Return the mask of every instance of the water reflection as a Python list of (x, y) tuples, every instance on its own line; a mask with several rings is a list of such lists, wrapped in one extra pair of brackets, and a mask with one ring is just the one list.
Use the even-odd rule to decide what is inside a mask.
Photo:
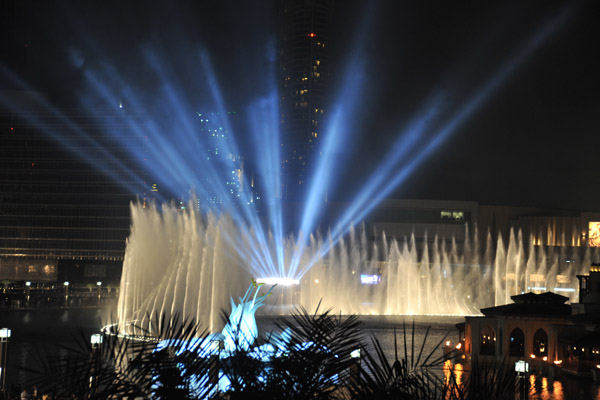
[(544, 377), (542, 377), (541, 384), (540, 399), (543, 400), (549, 400), (551, 395), (550, 394), (548, 391), (548, 378)]
[(553, 389), (552, 389), (554, 397), (557, 400), (565, 400), (564, 397), (563, 387), (561, 382), (559, 381), (554, 381), (553, 384)]
[(69, 320), (69, 311), (65, 309), (60, 317), (60, 321), (63, 323), (67, 323)]
[(536, 380), (535, 375), (530, 375), (529, 378), (529, 394), (530, 398), (534, 399), (538, 399), (538, 391), (536, 387)]
[[(600, 400), (600, 387), (588, 379), (580, 379), (564, 377), (560, 380), (556, 380), (543, 376), (533, 374), (525, 377), (525, 381), (528, 385), (528, 396), (519, 393), (514, 396), (515, 400), (571, 400), (575, 399), (596, 400)], [(467, 383), (469, 374), (468, 368), (462, 364), (455, 364), (448, 360), (443, 364), (443, 370), (445, 381), (451, 391), (445, 396), (448, 399), (459, 397), (462, 386)]]

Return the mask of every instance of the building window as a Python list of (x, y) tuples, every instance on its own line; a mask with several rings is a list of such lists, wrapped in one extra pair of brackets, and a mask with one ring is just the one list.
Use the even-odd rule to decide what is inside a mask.
[(440, 212), (440, 216), (442, 220), (455, 221), (463, 221), (465, 220), (465, 216), (463, 211), (449, 211), (445, 210), (447, 211), (442, 211)]
[(509, 341), (510, 351), (510, 356), (524, 357), (524, 349), (525, 339), (523, 331), (519, 328), (515, 328), (511, 333)]
[(495, 355), (495, 347), (496, 341), (495, 332), (490, 326), (486, 326), (481, 332), (480, 343), (480, 355), (487, 355), (491, 356)]
[(537, 357), (543, 357), (548, 355), (548, 337), (545, 331), (540, 328), (535, 333), (533, 339), (533, 354)]

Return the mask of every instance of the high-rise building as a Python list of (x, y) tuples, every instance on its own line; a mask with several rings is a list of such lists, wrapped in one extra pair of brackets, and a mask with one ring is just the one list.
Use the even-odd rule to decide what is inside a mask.
[(302, 200), (311, 171), (319, 154), (319, 145), (323, 132), (323, 122), (327, 112), (328, 85), (330, 75), (329, 64), (330, 30), (333, 4), (333, 0), (282, 0), (280, 14), (279, 51), (279, 87), (282, 141), (281, 145), (282, 157), (283, 186), (281, 195), (283, 199)]

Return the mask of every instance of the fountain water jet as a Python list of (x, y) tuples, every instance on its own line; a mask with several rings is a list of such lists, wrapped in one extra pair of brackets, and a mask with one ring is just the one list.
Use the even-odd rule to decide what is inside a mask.
[[(273, 243), (282, 243), (285, 265), (290, 266), (299, 244), (291, 237), (275, 241), (270, 234), (269, 249), (256, 249), (259, 243), (250, 227), (236, 225), (228, 216), (204, 215), (190, 207), (184, 210), (171, 206), (144, 208), (140, 205), (133, 205), (131, 234), (128, 240), (121, 284), (118, 312), (122, 330), (128, 322), (136, 321), (138, 326), (147, 327), (149, 316), (178, 314), (202, 322), (213, 332), (222, 326), (221, 310), (227, 311), (229, 299), (243, 292), (252, 278), (278, 278), (299, 284), (277, 287), (263, 311), (277, 313), (289, 311), (289, 306), (300, 305), (309, 310), (332, 308), (344, 314), (462, 315), (479, 313), (479, 309), (509, 302), (512, 295), (533, 290), (554, 290), (575, 300), (576, 274), (585, 272), (592, 259), (594, 249), (587, 248), (580, 254), (569, 255), (571, 263), (562, 265), (566, 258), (565, 249), (527, 245), (521, 232), (510, 232), (507, 245), (500, 237), (495, 244), (488, 233), (485, 250), (479, 245), (477, 231), (471, 236), (467, 230), (464, 246), (460, 250), (454, 239), (448, 241), (435, 237), (430, 242), (426, 237), (422, 249), (418, 249), (414, 235), (403, 240), (383, 237), (381, 243), (371, 244), (364, 229), (350, 229), (349, 237), (341, 238), (334, 246), (332, 236), (311, 235), (298, 259), (299, 265), (313, 265), (303, 276), (265, 276), (261, 264), (251, 261), (259, 254), (278, 255)], [(318, 258), (325, 246), (332, 248), (324, 257)]]
[(213, 214), (201, 215), (191, 207), (182, 210), (166, 205), (160, 210), (153, 206), (146, 208), (135, 204), (131, 207), (132, 219), (131, 233), (128, 239), (123, 268), (118, 306), (118, 316), (122, 331), (128, 323), (135, 321), (138, 326), (146, 328), (150, 317), (157, 315), (171, 315), (179, 312), (184, 317), (203, 322), (212, 332), (222, 319), (218, 312), (227, 306), (231, 296), (242, 293), (250, 279), (248, 271), (242, 267), (244, 261), (240, 259), (240, 251), (235, 248), (236, 240), (229, 236), (236, 231), (232, 221), (225, 217), (217, 217)]

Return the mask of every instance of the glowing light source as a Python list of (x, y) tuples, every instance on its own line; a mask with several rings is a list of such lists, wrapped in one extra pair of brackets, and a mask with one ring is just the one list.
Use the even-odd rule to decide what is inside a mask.
[(536, 358), (535, 354), (531, 354), (530, 357), (530, 358), (535, 359)]
[(593, 221), (589, 221), (589, 228), (588, 243), (590, 247), (599, 247), (600, 245), (600, 222)]
[(257, 278), (256, 281), (258, 283), (270, 285), (277, 285), (286, 286), (297, 285), (299, 284), (299, 280), (290, 278), (280, 277), (271, 277), (267, 278)]
[(525, 361), (524, 360), (520, 360), (515, 362), (515, 372), (521, 372), (523, 373), (528, 372), (529, 368), (529, 364)]
[(91, 337), (90, 341), (92, 345), (96, 345), (97, 346), (103, 343), (103, 338), (102, 334), (92, 334)]
[(312, 32), (307, 35), (312, 38), (318, 36), (313, 32)]
[(563, 361), (561, 360), (555, 360), (554, 363), (556, 365), (561, 365)]
[(382, 278), (378, 275), (375, 275), (361, 274), (360, 278), (361, 280), (361, 284), (379, 284), (381, 279)]

